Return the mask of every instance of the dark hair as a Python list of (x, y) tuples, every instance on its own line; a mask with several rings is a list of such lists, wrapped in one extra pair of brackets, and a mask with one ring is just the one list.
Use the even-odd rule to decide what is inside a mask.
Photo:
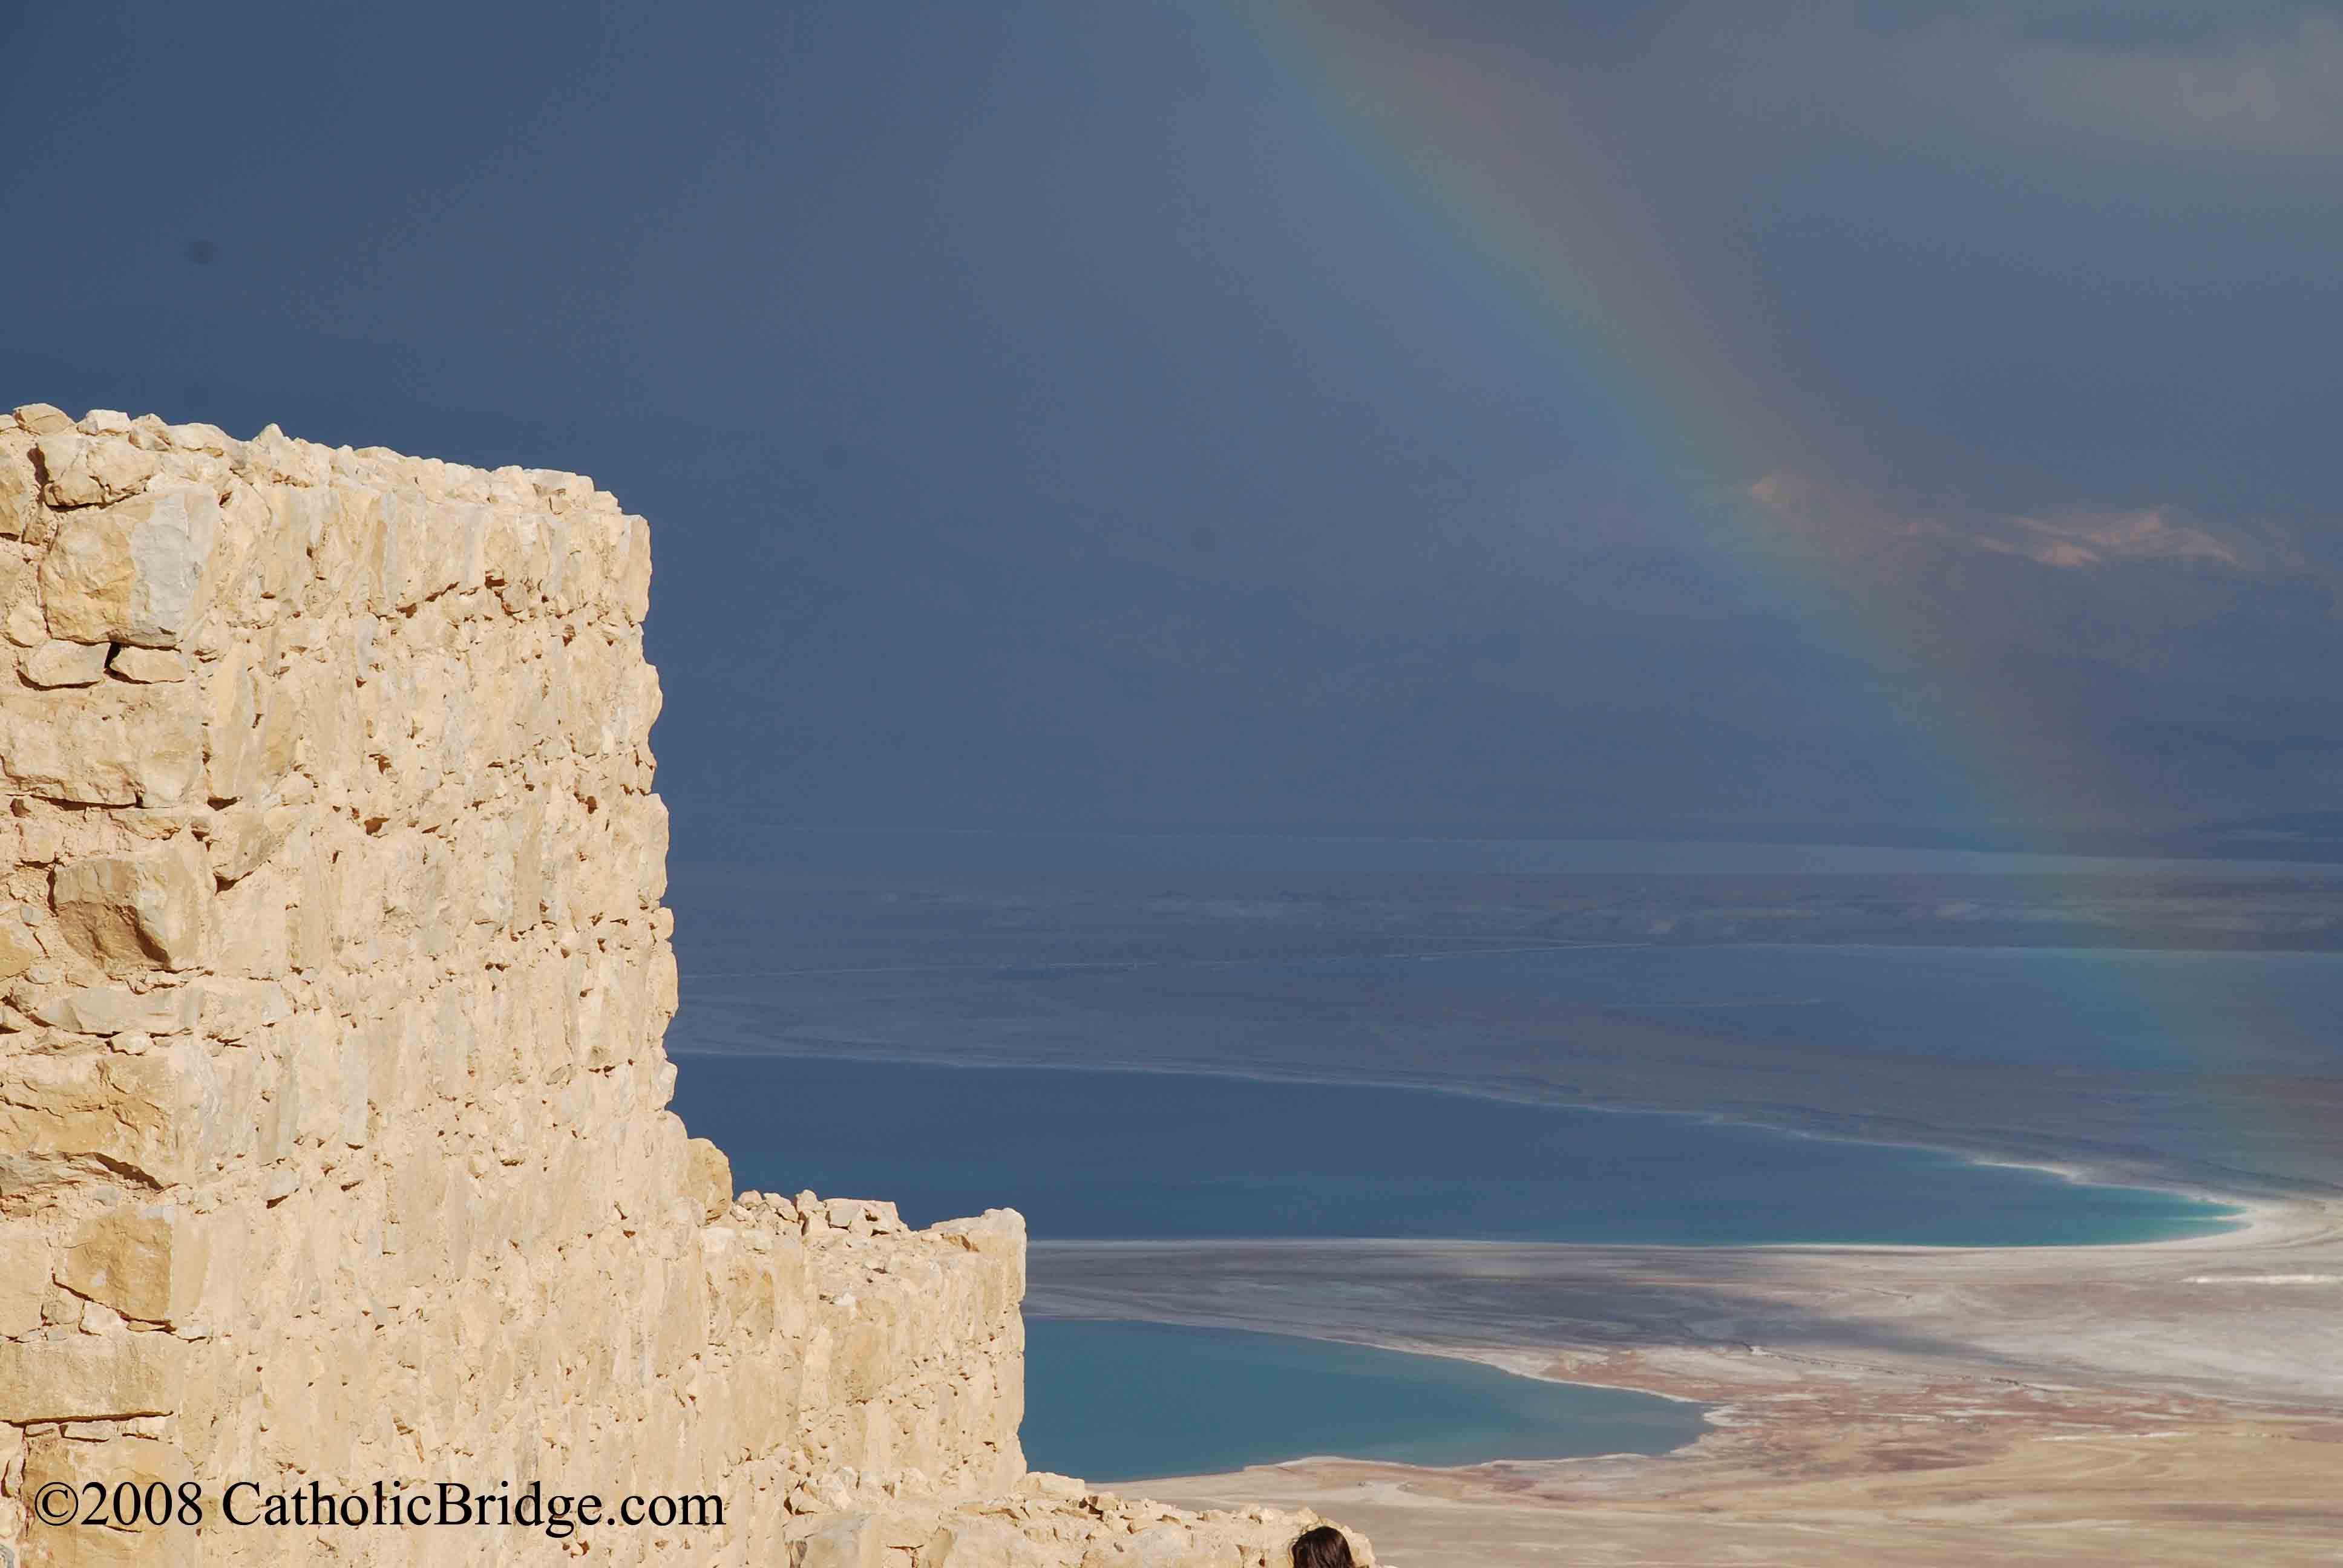
[(1302, 1533), (1292, 1543), (1292, 1554), (1293, 1568), (1355, 1568), (1347, 1539), (1339, 1529), (1330, 1525), (1320, 1525)]

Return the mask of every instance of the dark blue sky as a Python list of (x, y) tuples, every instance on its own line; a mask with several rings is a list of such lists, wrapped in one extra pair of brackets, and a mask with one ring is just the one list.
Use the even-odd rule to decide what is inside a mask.
[(2343, 478), (2331, 456), (2343, 361), (2343, 20), (2332, 5), (994, 5), (52, 6), (0, 23), (7, 53), (0, 402), (41, 400), (589, 473), (653, 520), (658, 566), (650, 641), (669, 701), (656, 739), (684, 844), (715, 847), (734, 820), (1516, 823), (1679, 832), (1805, 827), (2055, 838), (2338, 808)]

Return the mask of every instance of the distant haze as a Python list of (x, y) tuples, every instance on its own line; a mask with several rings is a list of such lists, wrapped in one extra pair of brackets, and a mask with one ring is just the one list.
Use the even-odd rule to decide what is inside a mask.
[(652, 648), (669, 699), (656, 740), (682, 846), (720, 850), (729, 824), (1506, 824), (1619, 832), (1945, 837), (2045, 844), (2251, 822), (2331, 834), (2343, 801), (2343, 21), (2325, 5), (1422, 4), (450, 5), (391, 7), (55, 5), (8, 21), (0, 405), (40, 400), (588, 473), (655, 524)]

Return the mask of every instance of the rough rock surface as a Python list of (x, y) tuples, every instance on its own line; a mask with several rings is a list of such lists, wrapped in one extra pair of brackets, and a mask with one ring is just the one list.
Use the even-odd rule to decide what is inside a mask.
[[(648, 528), (578, 475), (452, 465), (96, 411), (80, 420), (36, 405), (0, 419), (0, 1543), (49, 1563), (610, 1562), (958, 1568), (1268, 1563), (1311, 1517), (1260, 1512), (1186, 1515), (1025, 1473), (1021, 1450), (1024, 1225), (1007, 1210), (910, 1232), (884, 1203), (733, 1194), (725, 1160), (665, 1109), (675, 1075), (660, 1043), (677, 999), (663, 879), (667, 828), (646, 741), (660, 697), (640, 646), (650, 578)], [(222, 1493), (363, 1493), (452, 1481), (483, 1491), (721, 1498), (724, 1523), (581, 1528), (231, 1524)], [(199, 1486), (205, 1522), (132, 1530), (40, 1522), (41, 1488), (93, 1482)]]

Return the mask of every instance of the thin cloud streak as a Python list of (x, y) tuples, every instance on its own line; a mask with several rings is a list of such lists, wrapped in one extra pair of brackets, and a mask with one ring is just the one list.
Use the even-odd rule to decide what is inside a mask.
[(2200, 25), (2178, 35), (2083, 42), (2043, 34), (2056, 8), (2036, 5), (1947, 16), (1905, 14), (1879, 7), (1824, 7), (1786, 16), (1775, 26), (1748, 24), (1732, 38), (1735, 99), (1745, 111), (1865, 129), (1897, 140), (1966, 136), (2079, 153), (2113, 143), (2179, 153), (2282, 155), (2328, 159), (2343, 156), (2343, 23), (2320, 11), (2268, 16), (2241, 7), (2192, 7)]

